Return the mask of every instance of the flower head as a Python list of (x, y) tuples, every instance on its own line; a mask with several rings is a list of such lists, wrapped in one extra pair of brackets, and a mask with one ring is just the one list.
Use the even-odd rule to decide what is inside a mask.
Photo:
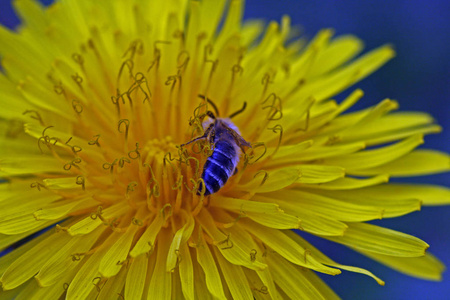
[(449, 171), (449, 155), (431, 150), (417, 149), (426, 134), (441, 131), (430, 116), (418, 112), (397, 113), (398, 102), (388, 99), (366, 110), (344, 113), (364, 95), (360, 90), (350, 91), (340, 104), (331, 99), (381, 66), (395, 54), (391, 46), (383, 46), (355, 59), (363, 47), (361, 41), (352, 36), (333, 38), (332, 30), (323, 30), (310, 42), (292, 38), (288, 16), (265, 27), (258, 21), (242, 23), (243, 1), (74, 1), (60, 1), (45, 9), (33, 0), (21, 0), (14, 2), (24, 24), (16, 33), (0, 27), (0, 53), (4, 70), (0, 75), (1, 130), (0, 175), (8, 181), (0, 185), (0, 249), (51, 226), (52, 228), (0, 258), (1, 283), (4, 297), (32, 296), (109, 299), (119, 296), (129, 299), (201, 299), (209, 295), (219, 299), (286, 298), (335, 298), (335, 294), (316, 276), (315, 271), (337, 276), (343, 270), (367, 274), (383, 285), (383, 281), (365, 269), (335, 263), (291, 229), (307, 232), (340, 243), (407, 274), (437, 281), (444, 267), (427, 251), (428, 244), (412, 236), (364, 222), (370, 220), (395, 217), (419, 210), (421, 206), (450, 203), (450, 192), (442, 187), (387, 183), (389, 178)]

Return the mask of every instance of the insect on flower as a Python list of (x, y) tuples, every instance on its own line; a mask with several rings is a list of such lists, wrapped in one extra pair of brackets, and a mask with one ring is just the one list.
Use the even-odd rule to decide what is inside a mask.
[(202, 139), (207, 139), (212, 150), (212, 154), (207, 159), (204, 165), (201, 177), (205, 184), (205, 188), (201, 182), (196, 194), (201, 194), (204, 188), (204, 196), (215, 193), (224, 186), (229, 178), (237, 172), (237, 165), (240, 159), (241, 151), (244, 152), (244, 147), (251, 147), (250, 143), (241, 137), (239, 130), (233, 123), (231, 119), (245, 110), (246, 106), (246, 101), (241, 109), (233, 113), (227, 118), (215, 117), (219, 115), (216, 105), (209, 99), (200, 94), (199, 97), (206, 100), (214, 108), (216, 115), (211, 111), (207, 111), (205, 116), (209, 116), (208, 120), (203, 122), (202, 126), (205, 133), (201, 136), (193, 139), (187, 143), (180, 145), (184, 146)]

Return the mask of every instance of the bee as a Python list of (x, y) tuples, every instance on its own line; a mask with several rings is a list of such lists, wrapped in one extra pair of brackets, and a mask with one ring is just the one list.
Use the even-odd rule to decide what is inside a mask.
[(237, 172), (237, 165), (239, 162), (241, 153), (244, 152), (244, 147), (251, 147), (250, 143), (241, 137), (239, 130), (233, 123), (231, 119), (245, 110), (246, 106), (246, 101), (241, 109), (233, 113), (227, 118), (215, 117), (219, 115), (218, 110), (214, 103), (203, 95), (199, 95), (200, 98), (204, 99), (210, 103), (216, 112), (216, 116), (212, 111), (207, 111), (205, 115), (209, 117), (208, 121), (203, 121), (202, 126), (205, 133), (201, 136), (193, 139), (187, 143), (180, 145), (184, 146), (202, 139), (207, 139), (211, 146), (212, 153), (207, 159), (204, 165), (201, 177), (205, 183), (205, 187), (201, 182), (197, 191), (198, 196), (204, 188), (204, 192), (205, 196), (215, 193), (224, 186), (229, 178)]

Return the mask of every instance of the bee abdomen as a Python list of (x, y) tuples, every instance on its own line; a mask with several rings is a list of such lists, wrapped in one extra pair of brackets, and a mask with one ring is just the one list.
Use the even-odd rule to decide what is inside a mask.
[[(227, 143), (222, 143), (218, 142), (220, 143), (216, 143), (216, 147), (213, 153), (207, 160), (203, 168), (202, 178), (205, 183), (205, 195), (213, 194), (219, 190), (227, 181), (229, 177), (233, 174), (235, 167), (235, 161), (236, 160), (232, 159), (235, 154), (234, 148), (230, 147)], [(201, 185), (198, 190), (201, 191), (203, 187)]]

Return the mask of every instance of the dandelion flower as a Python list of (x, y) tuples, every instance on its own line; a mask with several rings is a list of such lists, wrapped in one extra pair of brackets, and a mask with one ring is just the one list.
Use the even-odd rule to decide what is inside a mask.
[[(429, 115), (417, 112), (393, 112), (399, 105), (389, 98), (366, 110), (345, 113), (364, 93), (360, 90), (349, 90), (340, 104), (331, 99), (371, 73), (395, 55), (391, 46), (383, 46), (358, 57), (363, 42), (351, 35), (334, 38), (331, 30), (323, 30), (309, 43), (292, 35), (288, 16), (279, 23), (271, 22), (266, 29), (260, 21), (242, 22), (243, 1), (121, 0), (86, 1), (62, 0), (45, 9), (34, 0), (16, 0), (14, 4), (24, 24), (15, 33), (0, 27), (0, 54), (2, 58), (0, 128), (0, 176), (6, 180), (0, 186), (0, 249), (6, 249), (27, 237), (51, 228), (0, 258), (1, 299), (86, 299), (202, 299), (337, 298), (336, 294), (319, 279), (315, 272), (337, 275), (343, 270), (365, 274), (385, 284), (368, 270), (336, 263), (292, 230), (307, 232), (349, 247), (408, 275), (439, 281), (444, 266), (426, 250), (429, 245), (414, 236), (366, 223), (371, 220), (396, 217), (419, 210), (422, 205), (449, 204), (450, 191), (438, 186), (388, 183), (389, 178), (449, 171), (449, 155), (435, 151), (415, 148), (423, 143), (423, 135), (441, 131)], [(203, 124), (215, 109), (221, 118), (240, 110), (231, 120), (250, 147), (243, 147), (235, 172), (226, 180), (214, 179), (221, 189), (208, 195), (202, 174), (205, 163), (218, 150), (210, 137), (183, 145), (205, 133)]]

